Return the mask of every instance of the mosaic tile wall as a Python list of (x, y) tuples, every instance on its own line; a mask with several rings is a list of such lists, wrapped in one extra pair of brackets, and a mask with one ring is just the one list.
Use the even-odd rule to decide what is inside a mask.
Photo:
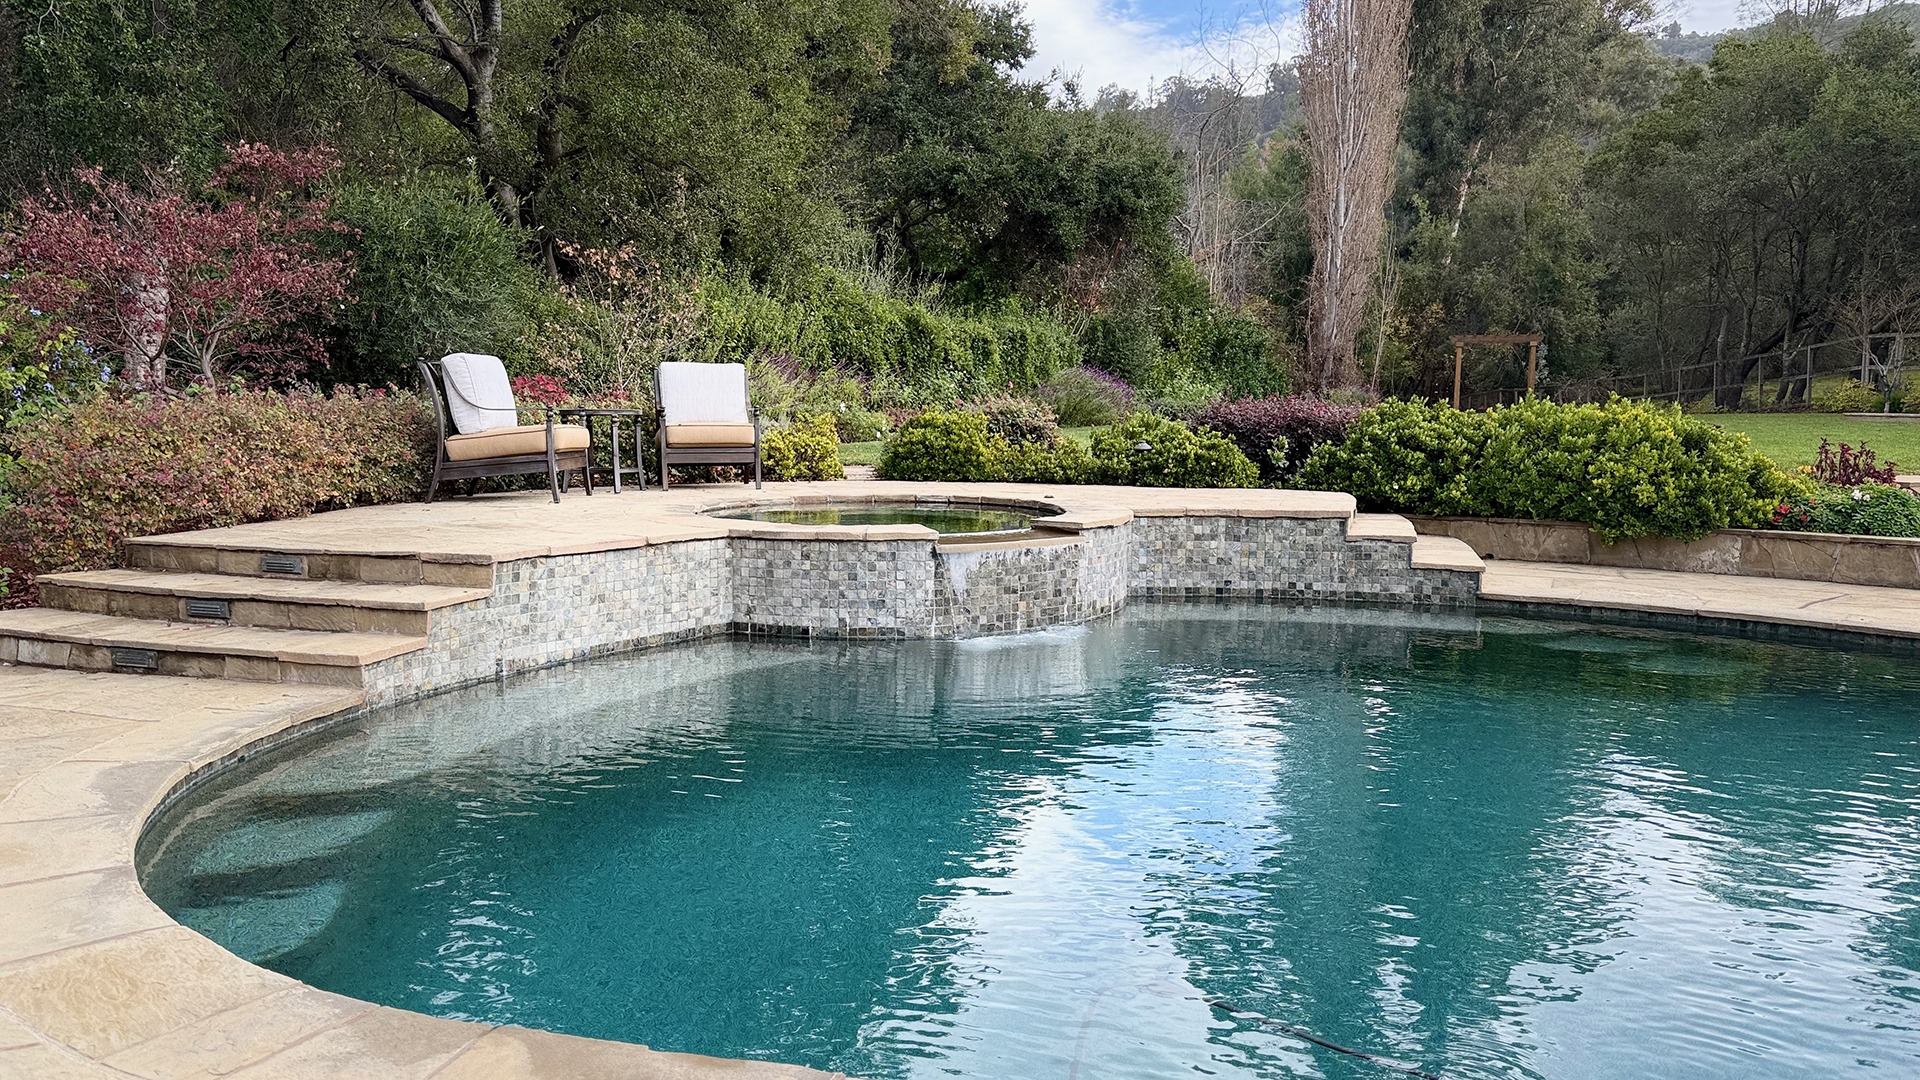
[(1345, 519), (1206, 517), (1141, 517), (1126, 525), (1087, 531), (1074, 543), (995, 550), (937, 549), (931, 541), (793, 540), (737, 537), (514, 562), (497, 566), (492, 598), (433, 612), (427, 649), (370, 666), (363, 677), (372, 705), (391, 703), (518, 672), (655, 644), (727, 632), (841, 638), (968, 637), (1033, 629), (1099, 618), (1122, 607), (1128, 597), (1350, 600), (1440, 605), (1470, 604), (1477, 595), (1477, 574), (1411, 569), (1407, 544), (1345, 540)]
[(971, 551), (961, 548), (940, 552), (936, 559), (931, 636), (967, 637), (1014, 632), (1085, 621), (1110, 614), (1124, 604), (1127, 596), (1128, 530), (1124, 527), (1088, 531), (1077, 543), (1053, 546)]
[(731, 540), (732, 629), (742, 633), (855, 638), (928, 637), (932, 620), (934, 562), (933, 541), (781, 540), (736, 537)]
[(487, 599), (434, 611), (426, 649), (368, 666), (363, 677), (372, 707), (559, 663), (722, 632), (732, 618), (728, 540), (715, 539), (511, 562), (495, 566), (494, 594)]
[(1434, 604), (1472, 603), (1478, 594), (1478, 574), (1411, 568), (1409, 545), (1389, 541), (1345, 540), (1345, 518), (1311, 518), (1181, 517), (1137, 517), (1132, 524), (1131, 595), (1163, 598), (1309, 599)]

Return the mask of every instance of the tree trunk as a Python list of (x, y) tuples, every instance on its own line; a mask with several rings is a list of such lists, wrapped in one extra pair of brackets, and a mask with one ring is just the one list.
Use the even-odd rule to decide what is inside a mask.
[(165, 353), (170, 315), (170, 289), (168, 283), (141, 275), (134, 279), (135, 296), (133, 318), (123, 356), (124, 377), (137, 389), (151, 391), (165, 390), (167, 382)]
[(1301, 61), (1301, 96), (1306, 116), (1309, 162), (1308, 214), (1315, 259), (1309, 284), (1308, 363), (1319, 391), (1360, 382), (1356, 346), (1379, 257), (1399, 126), (1407, 88), (1407, 45), (1411, 16), (1411, 0), (1308, 0), (1305, 11), (1307, 52)]

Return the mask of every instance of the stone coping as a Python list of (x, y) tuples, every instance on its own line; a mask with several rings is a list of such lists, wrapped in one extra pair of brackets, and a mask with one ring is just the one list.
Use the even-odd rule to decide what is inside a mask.
[(1797, 580), (1763, 579), (1717, 574), (1501, 560), (1489, 563), (1482, 576), (1481, 599), (1492, 604), (1532, 605), (1680, 616), (1725, 623), (1766, 624), (1907, 640), (1920, 639), (1920, 591)]
[(799, 539), (930, 540), (937, 534), (922, 526), (800, 526), (707, 517), (708, 510), (848, 501), (879, 502), (906, 501), (992, 503), (1061, 508), (1044, 523), (1051, 528), (1090, 529), (1123, 524), (1134, 517), (1205, 516), (1272, 518), (1350, 518), (1356, 501), (1345, 493), (1249, 489), (1175, 489), (999, 484), (952, 484), (873, 481), (827, 481), (768, 485), (761, 492), (744, 485), (706, 485), (568, 498), (555, 505), (545, 493), (520, 493), (348, 509), (302, 519), (261, 523), (135, 539), (129, 545), (417, 559), (428, 563), (499, 563), (731, 536), (771, 536), (793, 530)]

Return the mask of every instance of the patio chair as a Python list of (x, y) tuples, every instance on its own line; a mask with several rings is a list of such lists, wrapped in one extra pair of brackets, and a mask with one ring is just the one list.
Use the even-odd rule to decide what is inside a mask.
[(669, 487), (668, 470), (675, 465), (753, 465), (753, 486), (762, 485), (762, 465), (758, 411), (750, 404), (745, 365), (732, 364), (669, 362), (657, 367), (655, 381), (659, 434), (659, 466), (663, 490)]
[(553, 406), (547, 406), (545, 425), (520, 425), (509, 378), (499, 357), (481, 354), (455, 353), (436, 361), (419, 360), (423, 383), (434, 399), (439, 438), (433, 474), (425, 501), (432, 503), (442, 481), (545, 472), (556, 504), (560, 501), (563, 472), (570, 489), (572, 469), (581, 471), (587, 495), (594, 494), (589, 461), (590, 434), (586, 427), (556, 423)]

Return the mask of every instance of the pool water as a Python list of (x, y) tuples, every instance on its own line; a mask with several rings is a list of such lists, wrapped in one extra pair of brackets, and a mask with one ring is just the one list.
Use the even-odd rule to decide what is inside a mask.
[(1450, 1078), (1810, 1078), (1920, 1075), (1920, 717), (1910, 661), (1725, 638), (1393, 611), (1146, 605), (1096, 627), (976, 641), (789, 645), (719, 641), (582, 665), (395, 709), (250, 763), (173, 810), (142, 846), (147, 889), (174, 916), (246, 957), (329, 990), (429, 1013), (646, 1043), (660, 1049), (783, 1060), (870, 1078), (1390, 1077), (1398, 1074), (1297, 1037), (1301, 1032)]
[(922, 525), (941, 534), (960, 534), (1025, 530), (1033, 526), (1034, 514), (1030, 512), (983, 506), (902, 503), (898, 504), (862, 504), (792, 508), (752, 508), (714, 513), (715, 517), (804, 525)]

